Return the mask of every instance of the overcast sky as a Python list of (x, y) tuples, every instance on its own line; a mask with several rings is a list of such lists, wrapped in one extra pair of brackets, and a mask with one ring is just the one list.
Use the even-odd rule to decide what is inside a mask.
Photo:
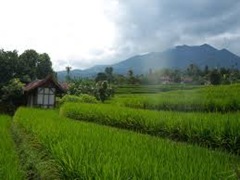
[(75, 69), (82, 69), (101, 64), (113, 64), (133, 55), (156, 51), (162, 51), (168, 48), (172, 48), (177, 45), (187, 44), (188, 45), (198, 45), (207, 43), (219, 49), (224, 48), (228, 49), (234, 53), (240, 55), (240, 0), (0, 0), (0, 49), (9, 50), (18, 50), (19, 54), (28, 49), (33, 49), (40, 53), (47, 52), (50, 56), (55, 70), (64, 70), (68, 64)]

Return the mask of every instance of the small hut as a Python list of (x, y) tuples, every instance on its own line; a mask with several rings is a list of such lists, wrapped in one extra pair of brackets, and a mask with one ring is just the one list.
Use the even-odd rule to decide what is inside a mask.
[(26, 95), (27, 101), (27, 106), (34, 107), (52, 108), (55, 107), (56, 98), (56, 94), (60, 94), (64, 93), (64, 89), (63, 88), (53, 77), (53, 76), (50, 75), (45, 78), (46, 79), (36, 80), (28, 84), (24, 87), (24, 94)]

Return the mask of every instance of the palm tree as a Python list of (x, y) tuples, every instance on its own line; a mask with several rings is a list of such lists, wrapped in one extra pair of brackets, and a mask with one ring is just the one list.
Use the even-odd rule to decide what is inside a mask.
[(71, 67), (70, 66), (66, 66), (67, 75), (66, 78), (68, 80), (70, 80), (70, 73)]

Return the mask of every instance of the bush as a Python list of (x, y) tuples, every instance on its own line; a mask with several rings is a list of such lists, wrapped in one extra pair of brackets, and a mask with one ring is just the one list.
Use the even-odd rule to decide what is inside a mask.
[(86, 103), (94, 103), (92, 104), (98, 103), (97, 99), (95, 97), (85, 94), (83, 94), (79, 96), (71, 95), (66, 95), (62, 97), (59, 101), (59, 105), (61, 105), (65, 103), (66, 102), (71, 102)]
[(87, 94), (82, 94), (81, 96), (80, 94), (81, 102), (87, 103), (91, 103), (95, 104), (98, 103), (97, 99), (93, 96), (91, 96)]

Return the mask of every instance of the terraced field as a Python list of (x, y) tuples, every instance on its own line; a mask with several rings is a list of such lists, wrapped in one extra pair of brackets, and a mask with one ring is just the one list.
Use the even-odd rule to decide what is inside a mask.
[(178, 143), (132, 132), (84, 122), (75, 121), (59, 116), (57, 111), (20, 108), (14, 117), (14, 123), (23, 128), (30, 134), (39, 139), (43, 146), (54, 159), (57, 165), (61, 179), (72, 179), (76, 178), (85, 179), (177, 179), (196, 179), (219, 179), (224, 178), (237, 179), (236, 173), (237, 169), (233, 168), (239, 166), (239, 157), (220, 152), (210, 151), (207, 149), (180, 143)]
[(123, 106), (135, 108), (157, 110), (183, 111), (192, 112), (190, 111), (211, 112), (232, 112), (240, 110), (240, 94), (239, 92), (240, 88), (240, 84), (235, 84), (233, 85), (209, 86), (198, 88), (178, 90), (173, 90), (165, 92), (158, 93), (152, 94), (131, 94), (127, 93), (127, 94), (118, 95), (110, 102), (112, 103)]
[(93, 122), (100, 124), (107, 125), (132, 130), (139, 132), (162, 137), (167, 137), (171, 139), (196, 144), (207, 147), (218, 148), (240, 155), (240, 113), (237, 112), (224, 114), (218, 113), (197, 113), (193, 112), (189, 113), (182, 112), (162, 111), (154, 111), (138, 109), (133, 109), (125, 107), (120, 107), (107, 104), (97, 105), (99, 104), (70, 103), (66, 103), (61, 108), (60, 113), (65, 116), (74, 119)]
[(240, 107), (240, 84), (226, 86), (190, 87), (183, 89), (173, 90), (165, 92), (150, 94), (118, 94), (111, 100), (104, 104), (98, 102), (93, 98), (86, 96), (77, 97), (67, 96), (61, 100), (60, 109), (48, 110), (50, 109), (19, 108), (13, 117), (0, 115), (0, 179), (11, 179), (15, 180), (32, 179), (163, 179), (240, 179)]
[(18, 156), (14, 146), (15, 146), (12, 138), (10, 134), (11, 117), (9, 116), (4, 115), (0, 115), (0, 138), (1, 136), (0, 145), (0, 179), (21, 179), (23, 178), (22, 173), (20, 167)]

